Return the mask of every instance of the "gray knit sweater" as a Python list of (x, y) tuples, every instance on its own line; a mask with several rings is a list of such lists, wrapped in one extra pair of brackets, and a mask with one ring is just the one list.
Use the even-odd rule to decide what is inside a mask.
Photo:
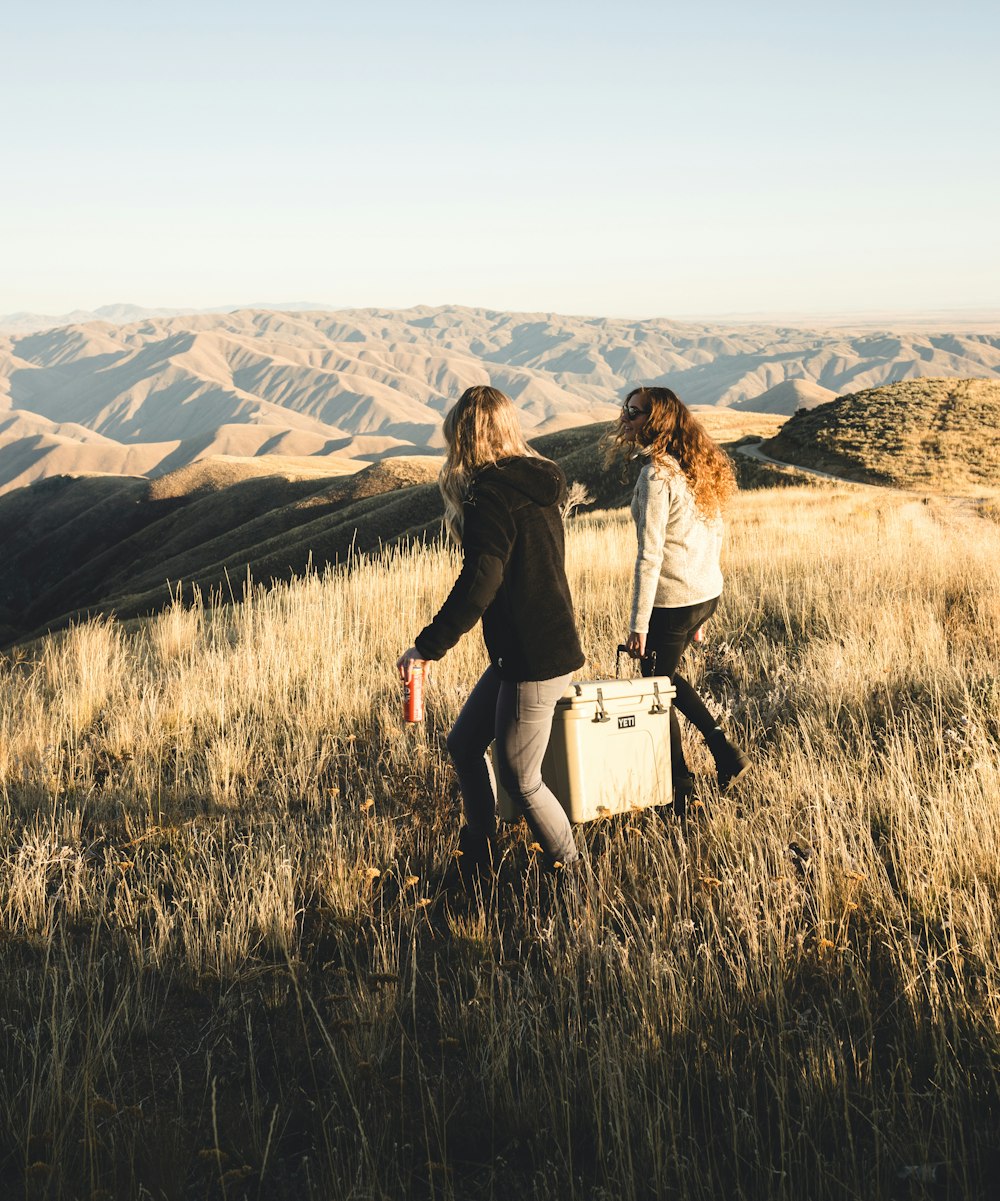
[(671, 459), (662, 464), (646, 462), (635, 485), (631, 509), (637, 528), (638, 550), (635, 566), (630, 629), (638, 633), (648, 633), (651, 612), (654, 607), (675, 608), (697, 604), (719, 596), (724, 585), (719, 562), (724, 529), (721, 516), (706, 520), (697, 510), (691, 489), (679, 465)]

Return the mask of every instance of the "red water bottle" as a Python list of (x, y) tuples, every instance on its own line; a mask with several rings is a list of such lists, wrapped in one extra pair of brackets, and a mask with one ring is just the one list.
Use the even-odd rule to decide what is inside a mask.
[(404, 680), (403, 703), (403, 713), (404, 721), (408, 723), (415, 723), (424, 720), (424, 699), (423, 695), (424, 675), (424, 664), (420, 661), (411, 661), (409, 665), (410, 669), (410, 675), (408, 680)]

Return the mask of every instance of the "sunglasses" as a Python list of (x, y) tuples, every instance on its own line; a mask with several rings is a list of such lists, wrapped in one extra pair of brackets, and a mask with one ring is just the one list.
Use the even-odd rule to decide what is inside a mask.
[(627, 401), (622, 406), (622, 412), (626, 419), (631, 421), (642, 415), (648, 415), (649, 410), (641, 409)]

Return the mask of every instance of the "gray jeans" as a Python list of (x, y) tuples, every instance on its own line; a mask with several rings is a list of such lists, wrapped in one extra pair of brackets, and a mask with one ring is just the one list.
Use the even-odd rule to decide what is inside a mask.
[(543, 681), (514, 682), (502, 680), (491, 665), (475, 685), (448, 736), (447, 747), (456, 767), (463, 798), (466, 821), (472, 831), (492, 837), (496, 831), (496, 798), (486, 758), (487, 747), (495, 741), (494, 759), (500, 783), (523, 813), (550, 866), (555, 860), (567, 865), (578, 858), (571, 825), (559, 801), (543, 781), (541, 773), (542, 760), (549, 741), (556, 702), (570, 682), (571, 674)]

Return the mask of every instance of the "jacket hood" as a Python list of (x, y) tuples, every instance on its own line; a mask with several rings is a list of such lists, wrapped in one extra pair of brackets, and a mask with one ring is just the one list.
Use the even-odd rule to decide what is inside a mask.
[(476, 483), (500, 484), (522, 494), (535, 503), (545, 506), (559, 503), (563, 497), (566, 487), (565, 477), (560, 467), (549, 459), (530, 457), (518, 457), (499, 462), (483, 469), (476, 477)]

